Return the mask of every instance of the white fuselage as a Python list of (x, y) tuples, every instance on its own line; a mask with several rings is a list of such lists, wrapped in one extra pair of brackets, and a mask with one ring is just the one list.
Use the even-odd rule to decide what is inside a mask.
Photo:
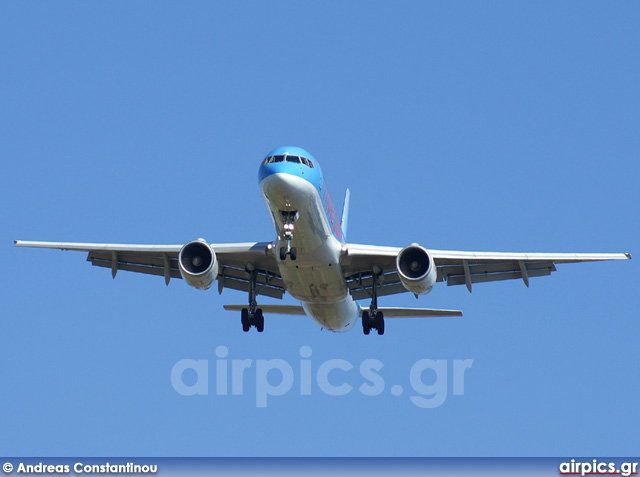
[(292, 296), (300, 301), (306, 313), (322, 327), (334, 331), (347, 331), (353, 327), (359, 315), (359, 308), (349, 293), (340, 264), (342, 245), (332, 233), (333, 225), (325, 212), (318, 190), (308, 181), (295, 175), (284, 173), (277, 173), (265, 177), (260, 183), (261, 191), (272, 218), (277, 235), (275, 251), (287, 245), (284, 235), (284, 220), (282, 211), (290, 212), (297, 211), (291, 246), (297, 248), (297, 260), (291, 260), (288, 256), (284, 261), (275, 253), (280, 273), (287, 291)]

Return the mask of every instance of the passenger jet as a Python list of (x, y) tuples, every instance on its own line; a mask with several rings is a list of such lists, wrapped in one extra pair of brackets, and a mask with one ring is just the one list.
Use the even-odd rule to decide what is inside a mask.
[[(265, 242), (210, 244), (201, 239), (178, 245), (140, 245), (15, 241), (15, 246), (47, 248), (88, 252), (88, 260), (93, 265), (111, 269), (113, 278), (119, 270), (163, 276), (167, 286), (172, 278), (183, 278), (188, 285), (200, 289), (209, 289), (217, 279), (219, 294), (225, 287), (248, 292), (248, 305), (224, 305), (225, 310), (240, 311), (242, 328), (245, 332), (254, 326), (261, 333), (264, 328), (264, 314), (307, 315), (323, 328), (336, 332), (349, 331), (359, 320), (366, 335), (374, 328), (381, 336), (385, 329), (385, 318), (462, 316), (462, 311), (419, 308), (390, 308), (378, 306), (378, 297), (407, 292), (420, 296), (429, 293), (436, 282), (445, 282), (448, 286), (464, 284), (470, 293), (474, 283), (519, 279), (528, 287), (531, 278), (549, 275), (557, 269), (555, 264), (632, 258), (629, 253), (595, 254), (571, 253), (504, 253), (431, 250), (414, 243), (403, 248), (353, 244), (346, 241), (350, 194), (347, 188), (340, 221), (318, 163), (310, 153), (298, 147), (280, 147), (268, 154), (259, 167), (259, 185), (275, 229), (276, 239)], [(281, 299), (286, 291), (302, 305), (258, 305), (258, 296), (266, 296)], [(368, 309), (359, 305), (358, 300), (369, 300)]]

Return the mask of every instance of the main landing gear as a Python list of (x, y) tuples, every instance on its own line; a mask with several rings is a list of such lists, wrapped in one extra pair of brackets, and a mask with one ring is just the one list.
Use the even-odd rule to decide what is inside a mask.
[(379, 311), (375, 311), (365, 310), (362, 314), (362, 319), (363, 331), (365, 335), (369, 334), (371, 329), (376, 329), (379, 335), (384, 335), (384, 321), (383, 312)]
[(257, 309), (251, 314), (248, 308), (243, 308), (241, 312), (241, 318), (242, 328), (244, 332), (248, 332), (250, 330), (251, 326), (255, 326), (258, 332), (263, 332), (264, 328), (264, 318), (263, 313), (261, 309)]
[(243, 308), (241, 311), (241, 322), (243, 331), (248, 332), (251, 327), (254, 325), (258, 332), (263, 332), (264, 328), (264, 318), (262, 309), (257, 308), (256, 293), (256, 278), (257, 274), (255, 270), (250, 270), (251, 275), (249, 283), (249, 308)]
[(383, 312), (377, 310), (377, 292), (378, 278), (382, 272), (374, 270), (372, 288), (372, 300), (369, 309), (362, 312), (362, 321), (363, 331), (365, 335), (368, 335), (372, 329), (376, 329), (378, 334), (383, 336), (385, 327)]
[(291, 247), (291, 241), (293, 238), (294, 222), (296, 218), (297, 211), (281, 211), (284, 221), (284, 226), (283, 224), (284, 231), (282, 235), (286, 241), (286, 247), (280, 247), (279, 252), (280, 260), (282, 261), (286, 260), (286, 256), (289, 255), (292, 261), (295, 261), (297, 257), (297, 251), (296, 247)]

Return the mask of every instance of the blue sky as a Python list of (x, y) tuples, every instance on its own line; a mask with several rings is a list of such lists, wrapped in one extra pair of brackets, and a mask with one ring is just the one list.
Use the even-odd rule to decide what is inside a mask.
[[(0, 9), (0, 114), (2, 279), (0, 449), (4, 455), (287, 456), (446, 456), (637, 455), (640, 329), (637, 261), (559, 266), (551, 277), (532, 280), (529, 290), (519, 281), (464, 287), (437, 286), (418, 302), (410, 295), (385, 298), (380, 305), (464, 309), (463, 319), (388, 320), (385, 337), (328, 333), (305, 318), (267, 317), (264, 334), (242, 332), (238, 315), (222, 311), (223, 303), (244, 304), (247, 296), (230, 290), (201, 292), (176, 279), (166, 288), (162, 279), (120, 272), (114, 281), (108, 271), (89, 266), (83, 253), (14, 249), (13, 239), (67, 241), (180, 244), (201, 236), (212, 242), (269, 240), (275, 235), (256, 182), (259, 163), (272, 148), (293, 143), (310, 151), (320, 163), (338, 208), (346, 187), (352, 189), (349, 242), (399, 246), (417, 242), (429, 248), (489, 251), (638, 253), (640, 121), (638, 3), (514, 2), (277, 2), (155, 2), (63, 3), (2, 3)], [(284, 396), (269, 398), (267, 408), (256, 408), (256, 360), (282, 359), (298, 370), (301, 346), (310, 346), (312, 374), (326, 361), (339, 358), (353, 364), (353, 371), (331, 373), (333, 384), (347, 383), (355, 389), (345, 396), (327, 396), (314, 381), (310, 396), (300, 395), (298, 380)], [(410, 368), (423, 359), (442, 360), (448, 367), (447, 397), (440, 407), (422, 410), (411, 402)], [(215, 395), (217, 347), (226, 346), (229, 359), (253, 359), (242, 396)], [(182, 396), (171, 386), (171, 368), (182, 359), (209, 360), (209, 395)], [(385, 388), (378, 396), (363, 396), (358, 366), (367, 359), (380, 360)], [(474, 360), (464, 379), (464, 395), (453, 395), (454, 360)], [(420, 378), (429, 385), (435, 374), (427, 370)], [(395, 384), (405, 389), (399, 397), (390, 392)]]

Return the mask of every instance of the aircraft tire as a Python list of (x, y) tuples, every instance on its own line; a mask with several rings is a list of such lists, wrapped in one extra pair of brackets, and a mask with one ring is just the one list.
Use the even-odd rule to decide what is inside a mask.
[(242, 328), (244, 332), (248, 332), (250, 328), (249, 317), (248, 309), (244, 308), (241, 311), (241, 318)]
[(367, 311), (363, 311), (362, 316), (362, 321), (363, 331), (365, 335), (369, 335), (371, 327), (370, 326), (369, 312)]
[(258, 332), (263, 332), (264, 330), (264, 318), (263, 313), (261, 309), (257, 309), (255, 315), (255, 322), (256, 328)]
[(377, 312), (376, 315), (376, 326), (378, 334), (379, 335), (383, 335), (384, 333), (385, 328), (384, 317), (382, 312)]

